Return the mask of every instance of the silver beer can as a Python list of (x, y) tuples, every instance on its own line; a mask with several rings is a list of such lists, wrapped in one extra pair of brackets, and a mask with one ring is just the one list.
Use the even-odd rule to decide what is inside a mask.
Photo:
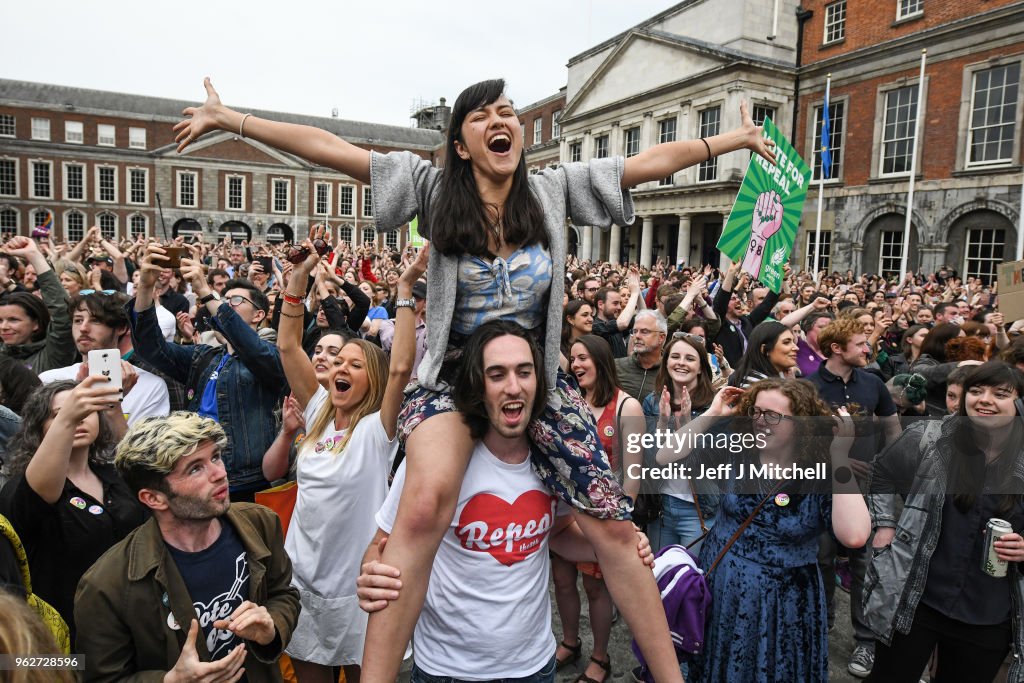
[(1013, 532), (1012, 526), (1004, 520), (996, 518), (991, 518), (986, 525), (984, 540), (984, 549), (981, 566), (982, 571), (991, 576), (999, 578), (1007, 576), (1008, 568), (1007, 562), (998, 558), (994, 544), (995, 541)]

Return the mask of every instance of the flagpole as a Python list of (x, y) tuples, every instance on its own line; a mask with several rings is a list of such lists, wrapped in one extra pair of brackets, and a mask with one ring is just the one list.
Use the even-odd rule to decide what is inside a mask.
[(907, 273), (913, 210), (913, 199), (916, 171), (917, 145), (921, 126), (922, 116), (925, 107), (923, 86), (925, 76), (926, 50), (922, 48), (918, 92), (918, 102), (914, 136), (911, 151), (911, 163), (904, 234), (901, 257), (900, 274), (900, 283), (902, 284)]
[[(821, 160), (821, 172), (819, 176), (819, 188), (814, 248), (813, 271), (813, 276), (815, 284), (819, 284), (819, 266), (821, 226), (823, 206), (823, 196), (825, 172), (825, 165), (823, 157)], [(831, 73), (827, 77), (823, 112), (822, 117), (822, 125), (824, 131), (825, 121), (828, 117), (827, 113), (830, 97), (830, 91)], [(818, 155), (823, 154), (821, 150)]]

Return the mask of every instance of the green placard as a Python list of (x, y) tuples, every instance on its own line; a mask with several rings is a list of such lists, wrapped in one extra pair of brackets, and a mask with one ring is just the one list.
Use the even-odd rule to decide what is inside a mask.
[(788, 260), (795, 241), (811, 174), (811, 169), (782, 135), (769, 118), (764, 120), (764, 135), (776, 143), (777, 162), (774, 166), (757, 154), (752, 156), (735, 202), (716, 247), (734, 261), (743, 261), (743, 270), (777, 293), (781, 290), (783, 279), (783, 266)]
[(422, 247), (426, 244), (426, 240), (418, 233), (418, 216), (415, 216), (409, 225), (409, 232), (407, 245), (415, 247)]

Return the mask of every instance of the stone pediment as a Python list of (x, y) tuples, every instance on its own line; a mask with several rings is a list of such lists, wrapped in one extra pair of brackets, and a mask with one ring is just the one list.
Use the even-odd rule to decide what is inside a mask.
[(241, 138), (229, 132), (222, 132), (217, 134), (206, 136), (190, 146), (179, 155), (176, 150), (176, 145), (170, 145), (158, 151), (158, 155), (164, 157), (203, 159), (214, 159), (220, 161), (232, 161), (244, 164), (251, 163), (284, 166), (295, 168), (307, 168), (311, 166), (295, 156), (281, 152), (260, 142), (247, 138)]
[(566, 108), (563, 118), (582, 115), (588, 112), (665, 86), (720, 67), (735, 60), (736, 56), (689, 39), (660, 32), (634, 30), (627, 34), (590, 77)]

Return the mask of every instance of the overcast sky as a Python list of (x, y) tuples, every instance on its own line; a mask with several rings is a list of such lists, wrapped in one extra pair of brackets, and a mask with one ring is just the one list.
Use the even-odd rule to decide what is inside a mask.
[(445, 95), (451, 103), (463, 87), (486, 78), (506, 77), (509, 95), (521, 106), (547, 97), (565, 85), (568, 59), (675, 4), (672, 0), (528, 0), (500, 3), (483, 0), (373, 0), (205, 1), (176, 4), (115, 0), (57, 0), (50, 2), (5, 2), (5, 78), (190, 100), (202, 98), (202, 78), (208, 74), (228, 105), (328, 116), (336, 106), (342, 118), (407, 126), (414, 101), (434, 101)]

